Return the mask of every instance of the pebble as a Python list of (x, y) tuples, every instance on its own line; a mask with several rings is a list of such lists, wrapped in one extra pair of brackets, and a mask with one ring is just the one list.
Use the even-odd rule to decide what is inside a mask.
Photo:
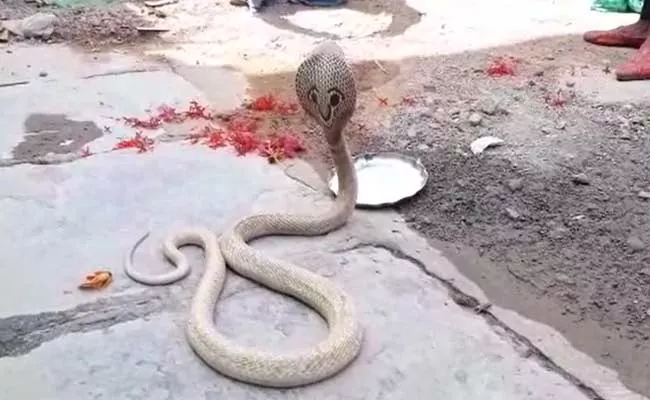
[(567, 81), (566, 84), (567, 87), (571, 88), (575, 86), (575, 82), (573, 81)]
[(560, 130), (565, 130), (567, 126), (567, 122), (562, 120), (563, 121), (558, 121), (557, 125), (557, 129)]
[(534, 72), (534, 76), (538, 77), (542, 77), (544, 75), (545, 71), (543, 70), (536, 70), (538, 71)]
[(498, 109), (498, 104), (500, 103), (496, 100), (494, 99), (490, 99), (481, 103), (481, 104), (480, 108), (482, 112), (488, 115), (495, 115)]
[(583, 173), (578, 173), (580, 174), (573, 175), (572, 178), (571, 177), (573, 183), (578, 184), (585, 185), (589, 185), (590, 183), (590, 181), (588, 177)]
[(556, 275), (556, 279), (557, 281), (572, 285), (576, 283), (575, 280), (571, 279), (567, 274), (563, 273), (557, 273)]
[(481, 124), (482, 120), (482, 118), (480, 114), (477, 113), (473, 113), (469, 115), (468, 122), (469, 120), (470, 125), (474, 126), (478, 126)]
[(650, 192), (646, 191), (641, 191), (638, 193), (638, 197), (645, 200), (650, 200)]
[(39, 71), (39, 77), (47, 77), (48, 75), (49, 74), (45, 71), (41, 71), (40, 73)]
[(507, 187), (513, 192), (520, 190), (523, 188), (523, 179), (518, 178), (516, 179), (512, 179), (507, 182)]
[(509, 207), (508, 206), (505, 210), (509, 218), (513, 219), (514, 220), (520, 220), (522, 216), (518, 211), (513, 208)]
[(419, 144), (417, 147), (418, 150), (422, 151), (426, 151), (430, 150), (430, 147), (426, 144)]
[(650, 267), (647, 267), (643, 269), (640, 272), (640, 274), (648, 276), (650, 276)]
[(548, 233), (549, 237), (553, 239), (560, 239), (564, 237), (570, 232), (569, 229), (564, 226), (558, 226), (554, 228)]
[(635, 236), (630, 236), (627, 240), (627, 246), (634, 252), (636, 252), (641, 251), (645, 249), (645, 245), (641, 240), (641, 239)]
[(551, 129), (547, 127), (543, 127), (539, 130), (545, 135), (548, 135), (552, 133)]

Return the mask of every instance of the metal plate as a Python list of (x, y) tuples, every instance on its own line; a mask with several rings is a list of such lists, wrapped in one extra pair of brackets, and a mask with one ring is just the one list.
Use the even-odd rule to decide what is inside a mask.
[[(424, 188), (428, 180), (428, 173), (419, 159), (392, 152), (385, 152), (381, 153), (368, 153), (354, 156), (354, 164), (358, 179), (358, 189), (357, 206), (376, 208), (393, 205), (415, 195)], [(338, 180), (335, 170), (331, 170), (328, 182), (329, 189), (334, 195), (338, 195)]]

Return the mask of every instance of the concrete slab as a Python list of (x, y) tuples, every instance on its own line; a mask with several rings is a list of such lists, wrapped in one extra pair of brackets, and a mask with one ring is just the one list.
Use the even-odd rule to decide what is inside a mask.
[[(638, 14), (608, 13), (590, 11), (593, 0), (558, 1), (552, 0), (501, 0), (490, 2), (475, 0), (465, 0), (460, 8), (456, 0), (378, 0), (374, 2), (352, 1), (346, 7), (326, 9), (304, 9), (278, 4), (271, 7), (258, 18), (252, 18), (236, 9), (228, 9), (193, 0), (189, 3), (181, 3), (168, 7), (174, 18), (167, 21), (173, 32), (168, 34), (176, 41), (179, 33), (184, 38), (171, 47), (152, 46), (150, 54), (165, 56), (186, 64), (199, 64), (205, 67), (230, 65), (251, 75), (267, 75), (294, 69), (307, 52), (325, 38), (335, 38), (345, 51), (348, 58), (355, 61), (370, 60), (394, 61), (412, 58), (423, 58), (506, 45), (546, 37), (566, 35), (580, 35), (587, 30), (631, 23), (638, 18)], [(238, 34), (240, 26), (246, 26), (248, 35)]]
[[(155, 70), (161, 68), (160, 64), (145, 59), (134, 57), (125, 53), (116, 51), (100, 53), (90, 53), (78, 51), (62, 44), (55, 44), (47, 46), (37, 46), (16, 44), (5, 50), (3, 48), (0, 64), (0, 87), (36, 81), (62, 80), (84, 78), (101, 75), (114, 75), (130, 72)], [(43, 77), (41, 73), (46, 73)]]
[(621, 82), (614, 79), (612, 75), (603, 73), (602, 70), (591, 68), (582, 70), (577, 74), (573, 76), (567, 75), (563, 81), (570, 81), (575, 83), (575, 88), (577, 92), (584, 96), (592, 99), (603, 104), (612, 103), (642, 103), (650, 100), (650, 81), (639, 81)]

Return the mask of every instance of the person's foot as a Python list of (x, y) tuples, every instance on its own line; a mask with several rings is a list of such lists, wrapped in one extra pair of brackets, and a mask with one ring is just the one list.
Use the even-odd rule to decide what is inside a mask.
[(583, 35), (583, 39), (588, 42), (596, 45), (638, 48), (644, 43), (650, 32), (650, 21), (639, 20), (635, 23), (630, 25), (620, 26), (614, 29), (605, 31), (591, 31), (587, 32)]
[(633, 56), (627, 61), (615, 69), (616, 78), (620, 81), (645, 80), (650, 79), (650, 39), (647, 39), (641, 46), (634, 56)]

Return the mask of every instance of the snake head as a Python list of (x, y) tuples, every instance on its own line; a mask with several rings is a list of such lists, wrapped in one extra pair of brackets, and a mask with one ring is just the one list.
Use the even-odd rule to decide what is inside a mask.
[(356, 109), (356, 83), (351, 69), (345, 60), (342, 50), (335, 43), (327, 43), (318, 48), (300, 64), (297, 71), (295, 84), (297, 96), (302, 107), (318, 124), (322, 126), (329, 144), (335, 144), (339, 142), (342, 130), (349, 120)]

